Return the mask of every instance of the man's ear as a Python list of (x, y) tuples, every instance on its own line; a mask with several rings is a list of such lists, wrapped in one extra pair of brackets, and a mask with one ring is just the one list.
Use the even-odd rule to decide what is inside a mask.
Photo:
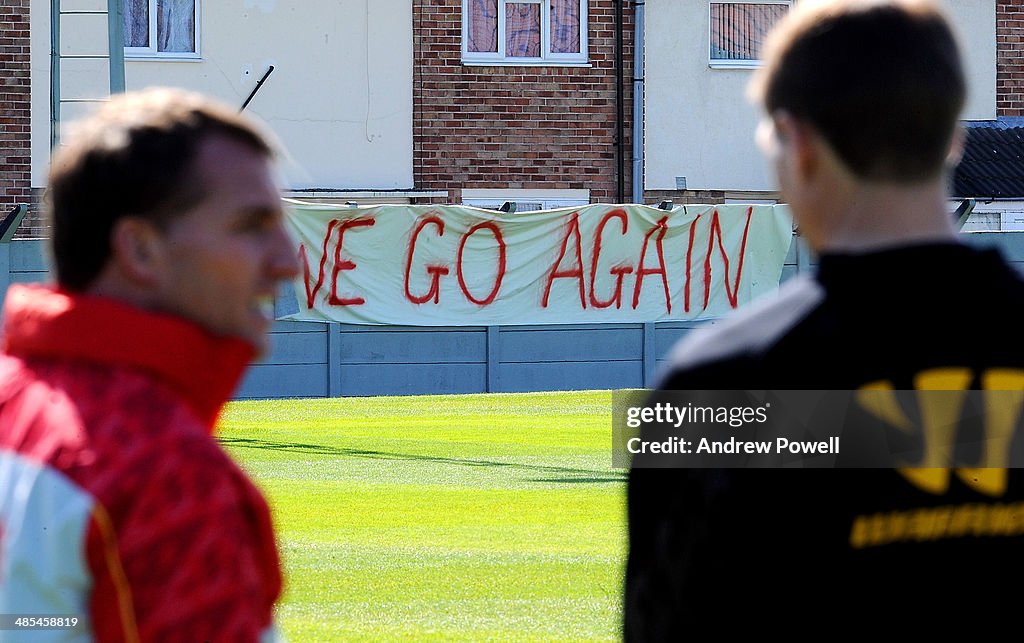
[(162, 277), (165, 264), (165, 245), (162, 235), (154, 224), (141, 218), (128, 216), (117, 219), (111, 232), (111, 262), (123, 276), (138, 285), (149, 287), (156, 285)]
[(816, 146), (817, 140), (815, 132), (806, 124), (795, 118), (792, 114), (785, 110), (776, 110), (772, 116), (781, 151), (790, 167), (800, 179), (806, 179), (811, 177), (816, 173), (820, 160), (820, 151)]

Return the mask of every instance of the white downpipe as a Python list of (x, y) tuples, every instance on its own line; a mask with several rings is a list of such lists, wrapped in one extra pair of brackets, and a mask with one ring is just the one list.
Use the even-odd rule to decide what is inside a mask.
[(644, 129), (644, 0), (638, 0), (634, 3), (635, 13), (634, 59), (633, 76), (633, 160), (632, 185), (632, 202), (637, 203), (643, 203), (643, 189), (644, 181), (643, 173), (644, 161), (643, 157), (644, 143), (643, 137)]

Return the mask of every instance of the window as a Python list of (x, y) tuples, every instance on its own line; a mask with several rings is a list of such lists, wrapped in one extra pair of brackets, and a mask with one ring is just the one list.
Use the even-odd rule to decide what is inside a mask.
[(768, 33), (777, 21), (787, 14), (791, 2), (711, 2), (710, 7), (710, 42), (709, 65), (715, 67), (753, 68), (760, 64), (760, 52)]
[(463, 62), (469, 64), (538, 65), (587, 64), (587, 0), (463, 0), (463, 27), (462, 50)]
[(199, 40), (198, 36), (199, 0), (122, 0), (124, 20), (124, 43), (126, 56), (142, 57), (199, 58)]

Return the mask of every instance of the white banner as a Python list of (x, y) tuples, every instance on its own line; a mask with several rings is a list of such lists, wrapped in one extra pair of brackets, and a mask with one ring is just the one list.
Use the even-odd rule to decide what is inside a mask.
[(287, 223), (296, 243), (302, 269), (294, 287), (299, 312), (288, 318), (351, 323), (432, 326), (638, 322), (713, 318), (776, 288), (791, 240), (791, 220), (785, 206), (755, 205), (681, 206), (669, 211), (638, 205), (595, 205), (513, 214), (460, 206), (440, 205), (351, 207), (287, 201)]

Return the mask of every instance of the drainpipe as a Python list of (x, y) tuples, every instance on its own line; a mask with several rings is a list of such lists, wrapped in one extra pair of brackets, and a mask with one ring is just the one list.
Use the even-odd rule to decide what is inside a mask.
[(51, 0), (50, 23), (51, 28), (50, 41), (50, 144), (51, 154), (59, 142), (61, 109), (60, 86), (60, 23), (61, 17), (60, 0)]
[(623, 42), (623, 4), (625, 0), (616, 0), (615, 30), (616, 36), (616, 108), (617, 112), (616, 125), (617, 198), (617, 203), (625, 203), (624, 182), (624, 96), (623, 85), (624, 81)]
[(632, 186), (632, 203), (643, 203), (643, 172), (644, 96), (644, 0), (636, 0), (634, 4), (635, 16), (633, 83), (633, 159)]

